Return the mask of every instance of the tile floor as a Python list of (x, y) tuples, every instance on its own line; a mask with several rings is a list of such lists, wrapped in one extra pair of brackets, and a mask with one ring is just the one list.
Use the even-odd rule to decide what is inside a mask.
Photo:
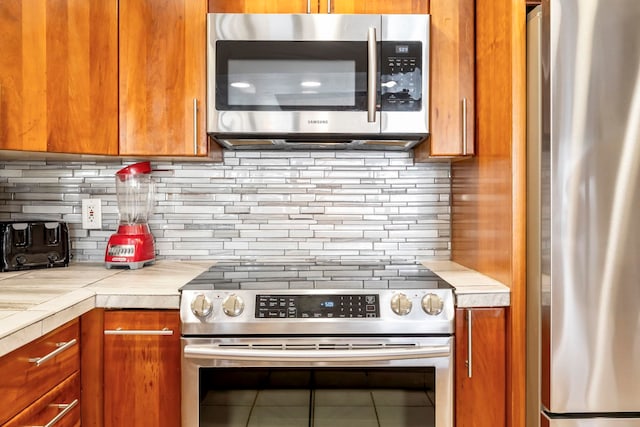
[(349, 389), (318, 389), (314, 390), (300, 389), (270, 389), (266, 390), (238, 390), (209, 392), (201, 404), (201, 426), (212, 427), (385, 427), (433, 427), (435, 423), (434, 409), (433, 405), (434, 397), (431, 392), (399, 389), (375, 389), (371, 390)]

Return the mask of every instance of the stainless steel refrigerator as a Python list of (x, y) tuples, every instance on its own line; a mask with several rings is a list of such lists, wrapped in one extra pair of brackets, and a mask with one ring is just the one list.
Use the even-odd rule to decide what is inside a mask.
[[(640, 0), (544, 0), (537, 19), (532, 14), (528, 21), (529, 82), (528, 189), (528, 287), (539, 290), (539, 321), (531, 316), (529, 324), (536, 332), (538, 339), (529, 343), (539, 346), (539, 371), (538, 387), (541, 425), (557, 427), (640, 427)], [(538, 363), (530, 356), (529, 363)]]

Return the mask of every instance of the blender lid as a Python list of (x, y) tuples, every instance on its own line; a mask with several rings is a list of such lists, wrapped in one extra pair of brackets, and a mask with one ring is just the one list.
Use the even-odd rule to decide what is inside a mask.
[[(141, 162), (129, 165), (116, 172), (116, 175), (120, 176), (125, 175), (130, 176), (138, 174), (147, 174), (151, 173), (151, 166), (149, 161), (144, 161), (146, 162)], [(125, 176), (121, 178), (126, 178)]]

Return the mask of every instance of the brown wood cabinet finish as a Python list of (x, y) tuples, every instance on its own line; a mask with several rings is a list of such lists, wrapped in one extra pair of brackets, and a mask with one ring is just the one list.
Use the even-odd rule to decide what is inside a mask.
[(80, 374), (76, 372), (43, 396), (1, 427), (45, 426), (61, 413), (66, 411), (62, 417), (55, 424), (56, 427), (78, 427), (81, 425), (80, 420), (80, 406), (79, 402), (80, 394)]
[[(0, 383), (0, 424), (5, 422), (32, 403), (80, 368), (79, 353), (79, 322), (75, 320), (16, 350), (0, 358), (0, 375), (2, 379)], [(51, 355), (54, 351), (58, 351), (44, 361), (45, 356)], [(38, 363), (35, 359), (41, 359)]]
[(308, 4), (307, 0), (209, 0), (209, 12), (241, 13), (307, 13), (308, 7), (311, 13), (327, 13), (329, 5), (331, 9), (330, 13), (352, 14), (383, 13), (429, 13), (429, 0), (397, 0), (393, 1), (381, 0), (330, 0), (311, 0)]
[[(208, 6), (209, 12), (232, 13), (306, 13), (308, 4), (306, 0), (208, 0)], [(308, 3), (312, 13), (318, 12), (318, 0), (315, 0)]]
[(164, 1), (138, 0), (119, 0), (119, 155), (171, 156), (203, 156), (208, 154), (215, 160), (221, 160), (220, 148), (213, 145), (209, 154), (205, 120), (206, 103), (206, 0), (168, 0)]
[(431, 0), (430, 5), (431, 22), (430, 107), (430, 133), (429, 140), (415, 148), (415, 158), (418, 162), (439, 157), (455, 157), (475, 154), (475, 88), (474, 84), (475, 52), (475, 0)]
[(500, 0), (476, 0), (476, 157), (452, 163), (452, 260), (489, 276), (510, 287), (511, 304), (507, 317), (507, 426), (518, 427), (525, 425), (525, 376), (526, 262), (526, 94), (525, 43), (526, 6), (524, 1)]
[[(504, 427), (506, 423), (506, 407), (505, 403), (506, 395), (506, 349), (505, 345), (506, 331), (505, 308), (475, 308), (471, 309), (456, 309), (456, 332), (455, 389), (456, 427)], [(471, 377), (469, 377), (468, 361), (469, 357), (469, 315), (471, 315), (471, 369)]]
[[(383, 0), (330, 0), (331, 13), (352, 14), (420, 14), (429, 13), (429, 4), (431, 0), (397, 0), (393, 1)], [(320, 13), (326, 13), (329, 2), (326, 0), (320, 0)]]
[(3, 52), (0, 56), (0, 149), (113, 155), (118, 153), (117, 92), (118, 67), (117, 48), (117, 0), (56, 1), (52, 0), (2, 0), (0, 4), (0, 44)]
[[(179, 314), (177, 310), (126, 310), (110, 311), (106, 310), (104, 314), (104, 421), (105, 427), (142, 426), (174, 427), (180, 425), (181, 420), (180, 416), (181, 404), (180, 400), (181, 380), (180, 371), (181, 359)], [(164, 329), (172, 331), (172, 335), (148, 335), (140, 331), (160, 331)], [(136, 332), (132, 335), (109, 335), (105, 332), (118, 330)]]

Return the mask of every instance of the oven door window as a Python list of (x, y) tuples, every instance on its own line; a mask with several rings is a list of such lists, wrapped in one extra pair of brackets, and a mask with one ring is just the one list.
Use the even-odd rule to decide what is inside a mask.
[(317, 41), (217, 41), (216, 46), (216, 109), (220, 111), (231, 110), (258, 111), (366, 111), (367, 87), (367, 51), (366, 42), (346, 41), (321, 42)]
[(399, 369), (377, 368), (358, 369), (354, 368), (298, 368), (217, 368), (200, 370), (200, 426), (258, 426), (269, 427), (292, 426), (338, 427), (343, 426), (356, 427), (409, 427), (435, 427), (435, 368), (405, 368)]

